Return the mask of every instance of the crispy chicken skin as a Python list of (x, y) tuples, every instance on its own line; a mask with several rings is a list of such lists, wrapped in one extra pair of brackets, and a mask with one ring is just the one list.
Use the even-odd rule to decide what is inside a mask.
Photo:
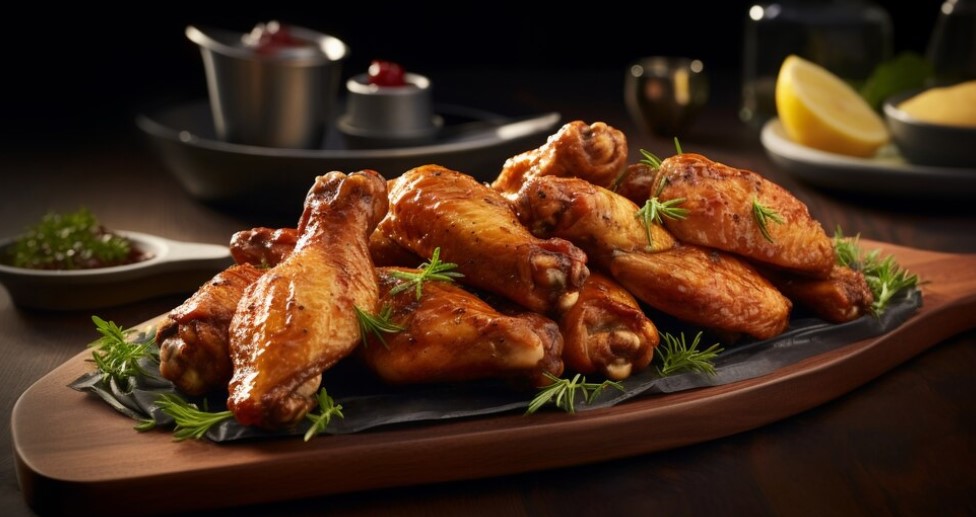
[(641, 308), (635, 298), (618, 283), (609, 277), (597, 272), (591, 272), (581, 291), (580, 298), (574, 306), (560, 316), (558, 322), (564, 341), (563, 359), (568, 370), (588, 375), (596, 373), (612, 380), (622, 380), (643, 369), (649, 365), (659, 340), (657, 329)]
[(599, 186), (609, 187), (624, 169), (627, 162), (628, 146), (625, 134), (601, 121), (590, 124), (577, 120), (565, 124), (540, 147), (517, 155), (507, 159), (500, 173), (491, 186), (510, 197), (514, 196), (526, 179), (536, 176), (547, 175), (566, 177), (579, 177)]
[(335, 171), (317, 177), (306, 198), (305, 207), (297, 228), (298, 238), (293, 252), (249, 286), (239, 304), (230, 326), (230, 349), (234, 370), (229, 386), (228, 407), (241, 424), (273, 429), (295, 425), (315, 404), (315, 396), (323, 371), (353, 352), (361, 337), (354, 306), (375, 314), (378, 300), (377, 276), (367, 248), (367, 238), (387, 210), (386, 181), (375, 171), (365, 170), (347, 175)]
[(606, 267), (616, 252), (641, 250), (658, 251), (674, 248), (676, 242), (669, 232), (658, 224), (651, 224), (651, 237), (649, 243), (646, 229), (636, 215), (639, 206), (621, 196), (578, 178), (562, 178), (548, 176), (529, 179), (519, 193), (513, 205), (519, 220), (536, 236), (558, 236), (568, 240), (585, 250), (590, 261)]
[(731, 333), (744, 333), (760, 338), (768, 338), (785, 330), (792, 304), (752, 267), (736, 256), (698, 246), (677, 243), (664, 229), (652, 224), (652, 241), (649, 249), (643, 225), (635, 219), (636, 204), (609, 190), (594, 186), (580, 179), (543, 176), (530, 179), (520, 192), (515, 204), (520, 219), (538, 235), (562, 237), (581, 247), (595, 264), (610, 274), (638, 299), (663, 312), (713, 329)]
[(378, 268), (380, 281), (381, 305), (389, 304), (392, 310), (391, 320), (405, 328), (401, 332), (384, 334), (383, 343), (371, 334), (367, 345), (359, 348), (359, 356), (384, 381), (394, 384), (453, 382), (497, 378), (509, 380), (518, 385), (539, 386), (549, 382), (542, 374), (547, 372), (558, 377), (563, 373), (562, 350), (563, 341), (556, 323), (536, 313), (502, 314), (471, 293), (454, 283), (437, 281), (423, 283), (421, 299), (417, 299), (413, 289), (390, 295), (390, 290), (401, 282), (390, 273), (395, 270), (413, 272), (418, 270), (406, 268)]
[(163, 377), (171, 381), (180, 392), (189, 395), (202, 395), (211, 391), (225, 390), (232, 374), (232, 366), (229, 353), (229, 326), (239, 302), (246, 288), (265, 272), (249, 264), (235, 264), (216, 275), (182, 304), (169, 312), (165, 321), (158, 327), (155, 339), (160, 351), (160, 372)]
[(796, 304), (804, 307), (828, 322), (841, 323), (854, 320), (863, 315), (870, 313), (874, 298), (862, 272), (840, 265), (835, 265), (827, 279), (816, 279), (780, 271), (769, 271), (765, 274), (782, 292)]
[[(716, 162), (698, 154), (686, 153), (670, 157), (662, 161), (654, 185), (664, 184), (658, 196), (662, 201), (684, 198), (680, 206), (689, 212), (685, 219), (665, 219), (665, 225), (679, 241), (724, 250), (760, 262), (822, 278), (829, 276), (835, 262), (833, 243), (817, 220), (812, 218), (806, 206), (783, 188), (754, 172), (735, 168)], [(770, 239), (765, 238), (753, 212), (755, 202), (774, 211), (784, 220), (781, 224), (769, 219), (766, 224)]]
[(627, 166), (622, 174), (613, 185), (612, 190), (624, 197), (641, 206), (651, 197), (653, 187), (653, 183), (658, 171), (648, 164), (639, 162)]
[(294, 228), (280, 228), (276, 229), (263, 227), (258, 227), (237, 232), (232, 236), (230, 243), (231, 254), (236, 263), (240, 264), (247, 263), (260, 267), (269, 267), (277, 264), (293, 251), (298, 238), (298, 231)]
[(616, 254), (610, 265), (611, 274), (636, 297), (656, 309), (688, 322), (733, 335), (743, 333), (761, 339), (774, 337), (787, 329), (792, 305), (771, 283), (746, 262), (730, 254), (693, 245), (680, 244), (673, 249), (657, 253), (637, 252)]
[(392, 182), (389, 213), (379, 226), (388, 237), (418, 256), (431, 257), (435, 248), (441, 247), (441, 261), (456, 263), (464, 283), (505, 297), (533, 311), (546, 314), (555, 309), (565, 309), (575, 303), (580, 289), (589, 272), (586, 265), (587, 257), (581, 250), (566, 240), (556, 238), (544, 240), (534, 236), (520, 223), (510, 205), (500, 194), (468, 175), (435, 165), (426, 165), (408, 171)]

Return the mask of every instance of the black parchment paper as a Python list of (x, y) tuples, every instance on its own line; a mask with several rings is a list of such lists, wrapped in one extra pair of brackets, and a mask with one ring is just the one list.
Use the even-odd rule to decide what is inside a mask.
[[(642, 395), (668, 393), (702, 387), (726, 384), (757, 377), (807, 358), (894, 330), (912, 316), (922, 305), (921, 292), (914, 289), (895, 299), (881, 317), (865, 316), (845, 324), (831, 324), (815, 318), (795, 318), (786, 332), (773, 339), (739, 343), (725, 349), (714, 362), (716, 374), (685, 373), (661, 377), (653, 366), (623, 381), (624, 390), (606, 389), (589, 405), (576, 404), (576, 411), (611, 406)], [(325, 372), (322, 385), (342, 408), (344, 418), (333, 418), (324, 433), (331, 434), (354, 433), (396, 424), (453, 419), (525, 410), (535, 393), (516, 390), (500, 382), (477, 382), (425, 387), (393, 388), (382, 385), (366, 371), (350, 361)], [(160, 393), (175, 393), (172, 384), (158, 375), (158, 364), (147, 360), (142, 367), (149, 373), (130, 379), (131, 389), (122, 389), (98, 371), (87, 373), (68, 385), (73, 389), (94, 393), (122, 414), (138, 420), (153, 417), (160, 427), (172, 426), (173, 420), (157, 408), (155, 401)], [(210, 429), (205, 437), (215, 442), (230, 442), (246, 439), (254, 440), (303, 435), (308, 425), (274, 433), (242, 426), (231, 418)], [(211, 411), (225, 410), (226, 394), (218, 394), (206, 400), (189, 399)]]

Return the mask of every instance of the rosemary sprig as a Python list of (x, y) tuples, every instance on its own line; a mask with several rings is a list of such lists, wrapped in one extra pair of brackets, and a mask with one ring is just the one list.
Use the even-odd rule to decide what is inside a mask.
[(844, 236), (839, 226), (835, 231), (833, 240), (838, 264), (849, 267), (862, 272), (873, 296), (872, 312), (876, 315), (882, 314), (895, 296), (907, 289), (915, 287), (919, 284), (918, 276), (910, 273), (899, 266), (892, 256), (881, 257), (879, 249), (864, 253), (859, 242), (859, 235), (849, 238)]
[(661, 201), (657, 196), (653, 196), (645, 202), (644, 206), (635, 213), (635, 217), (639, 219), (644, 227), (648, 243), (648, 249), (653, 248), (652, 233), (651, 228), (652, 224), (663, 224), (663, 217), (675, 220), (685, 219), (688, 214), (688, 210), (677, 206), (684, 202), (686, 198), (677, 198), (666, 201)]
[(324, 431), (331, 421), (333, 416), (344, 418), (341, 405), (336, 404), (331, 396), (329, 396), (325, 388), (321, 388), (317, 395), (319, 412), (306, 414), (306, 418), (313, 423), (304, 435), (304, 441), (307, 442), (313, 437)]
[(44, 215), (39, 223), (28, 228), (25, 233), (14, 242), (9, 249), (11, 265), (24, 268), (74, 270), (117, 265), (127, 263), (132, 251), (131, 242), (127, 238), (107, 231), (89, 209), (82, 207), (76, 212), (60, 214), (51, 212)]
[[(189, 402), (176, 394), (164, 393), (157, 398), (156, 403), (160, 410), (174, 419), (175, 425), (173, 437), (174, 441), (182, 441), (189, 438), (201, 439), (211, 427), (233, 417), (233, 413), (228, 410), (217, 412), (211, 412), (199, 409), (197, 405)], [(135, 428), (141, 430), (151, 429), (147, 421)]]
[(771, 243), (774, 242), (768, 230), (768, 221), (772, 221), (778, 224), (784, 224), (785, 221), (780, 214), (773, 209), (766, 206), (760, 203), (757, 197), (753, 197), (752, 204), (752, 210), (754, 218), (764, 238)]
[(641, 153), (643, 157), (640, 162), (648, 165), (654, 169), (660, 168), (662, 161), (661, 159), (652, 153), (644, 149), (640, 149), (640, 153)]
[(406, 328), (391, 321), (392, 311), (392, 307), (388, 304), (384, 304), (379, 314), (374, 315), (356, 306), (354, 308), (359, 325), (361, 337), (364, 346), (368, 345), (368, 335), (372, 334), (385, 346), (387, 346), (383, 333), (399, 333)]
[(454, 278), (464, 277), (463, 273), (453, 271), (458, 265), (454, 263), (444, 262), (440, 262), (440, 246), (434, 249), (431, 259), (427, 262), (423, 263), (419, 268), (419, 273), (413, 273), (393, 270), (391, 274), (395, 277), (407, 281), (396, 286), (390, 290), (390, 294), (394, 295), (412, 288), (416, 289), (416, 297), (419, 301), (422, 295), (422, 286), (424, 282), (431, 281), (440, 281), (453, 282)]
[(716, 373), (715, 368), (712, 362), (723, 350), (717, 342), (705, 350), (699, 350), (698, 346), (701, 340), (702, 332), (697, 333), (690, 346), (686, 342), (685, 335), (682, 331), (679, 338), (668, 333), (662, 335), (664, 342), (658, 348), (658, 353), (657, 357), (661, 363), (658, 367), (658, 371), (661, 376), (667, 376), (680, 371), (694, 371), (712, 375)]
[(676, 152), (676, 154), (683, 154), (683, 150), (682, 150), (678, 137), (674, 137), (674, 141)]
[(604, 389), (610, 386), (624, 392), (623, 386), (618, 382), (607, 380), (600, 383), (587, 383), (586, 378), (577, 373), (572, 379), (561, 379), (545, 371), (544, 375), (553, 382), (542, 389), (530, 403), (525, 414), (532, 414), (545, 405), (551, 402), (568, 413), (575, 413), (575, 401), (577, 393), (581, 393), (587, 405)]
[(128, 386), (129, 378), (133, 376), (145, 373), (137, 361), (143, 358), (155, 358), (151, 339), (130, 342), (127, 338), (127, 331), (114, 323), (93, 315), (91, 318), (102, 337), (90, 345), (92, 349), (92, 360), (100, 371), (109, 376), (122, 386)]

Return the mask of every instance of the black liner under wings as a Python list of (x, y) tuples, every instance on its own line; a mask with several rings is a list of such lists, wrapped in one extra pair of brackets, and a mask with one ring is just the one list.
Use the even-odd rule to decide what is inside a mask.
[[(621, 382), (623, 390), (605, 389), (589, 404), (577, 403), (576, 410), (581, 411), (615, 405), (637, 396), (666, 393), (731, 383), (761, 376), (810, 357), (892, 331), (912, 316), (923, 304), (919, 289), (912, 289), (892, 302), (882, 316), (867, 315), (843, 324), (833, 324), (811, 317), (794, 318), (786, 332), (772, 339), (738, 343), (728, 347), (714, 361), (716, 374), (683, 373), (662, 377), (652, 365)], [(383, 384), (354, 360), (341, 362), (323, 375), (322, 385), (342, 408), (343, 418), (332, 418), (324, 434), (349, 434), (397, 424), (454, 419), (525, 410), (536, 393), (516, 390), (502, 382), (472, 382), (430, 386), (390, 387)], [(123, 389), (100, 371), (87, 373), (70, 384), (70, 388), (94, 393), (116, 410), (136, 420), (155, 419), (159, 428), (171, 428), (174, 420), (157, 407), (156, 401), (161, 393), (176, 393), (172, 384), (158, 375), (158, 362), (144, 361), (142, 367), (148, 373), (131, 378), (127, 389)], [(287, 436), (302, 436), (308, 428), (307, 422), (289, 430), (274, 432), (242, 426), (231, 418), (211, 428), (205, 436), (213, 442), (229, 442), (246, 439), (255, 440)], [(226, 410), (226, 392), (203, 398), (183, 397), (212, 412)], [(156, 330), (151, 328), (141, 331), (148, 335)]]

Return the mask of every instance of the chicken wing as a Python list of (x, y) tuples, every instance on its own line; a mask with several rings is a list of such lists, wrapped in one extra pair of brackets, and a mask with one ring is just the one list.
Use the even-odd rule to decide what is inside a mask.
[(622, 380), (648, 366), (659, 341), (658, 331), (631, 294), (615, 281), (601, 273), (591, 272), (581, 291), (580, 298), (574, 306), (560, 316), (558, 322), (564, 340), (563, 359), (567, 369), (582, 374), (598, 373), (612, 380)]
[(562, 237), (581, 247), (598, 266), (609, 273), (638, 299), (667, 314), (717, 330), (734, 333), (745, 333), (761, 338), (771, 337), (786, 329), (792, 304), (750, 265), (733, 255), (692, 245), (679, 244), (658, 224), (650, 224), (651, 238), (649, 248), (646, 228), (635, 218), (638, 208), (636, 204), (609, 190), (592, 185), (582, 179), (541, 176), (529, 180), (520, 192), (515, 205), (520, 219), (538, 235)]
[(693, 245), (679, 244), (673, 249), (657, 253), (637, 252), (616, 254), (610, 265), (611, 274), (636, 297), (654, 308), (688, 322), (726, 333), (738, 334), (743, 333), (761, 339), (774, 337), (787, 329), (792, 305), (770, 282), (747, 263), (730, 254)]
[(389, 213), (379, 227), (391, 239), (418, 256), (430, 257), (436, 248), (440, 248), (442, 261), (456, 263), (464, 283), (505, 297), (533, 311), (545, 314), (556, 308), (564, 309), (572, 306), (589, 271), (586, 265), (587, 257), (581, 250), (566, 240), (556, 238), (544, 240), (535, 237), (520, 223), (510, 205), (500, 194), (468, 175), (435, 165), (426, 165), (408, 171), (392, 182)]
[(613, 185), (612, 190), (624, 197), (641, 206), (651, 197), (653, 184), (658, 171), (650, 165), (643, 162), (628, 165), (623, 173)]
[(232, 374), (229, 346), (229, 327), (238, 304), (246, 288), (260, 277), (265, 271), (246, 263), (233, 265), (213, 277), (182, 304), (169, 312), (165, 321), (159, 325), (155, 338), (160, 354), (160, 374), (172, 382), (179, 391), (188, 395), (202, 395), (211, 391), (225, 390)]
[(524, 311), (512, 315), (502, 314), (477, 297), (456, 284), (445, 282), (425, 282), (422, 287), (422, 295), (418, 301), (413, 289), (394, 294), (389, 291), (403, 281), (393, 275), (394, 271), (417, 272), (408, 268), (379, 268), (381, 304), (391, 308), (391, 320), (405, 329), (399, 332), (384, 335), (383, 341), (371, 335), (367, 344), (358, 352), (365, 363), (385, 381), (394, 384), (453, 382), (497, 378), (531, 386), (543, 385), (549, 382), (542, 374), (547, 372), (558, 377), (563, 373), (562, 350), (563, 342), (556, 323), (538, 314)]
[(566, 177), (579, 177), (599, 186), (609, 187), (626, 166), (628, 150), (627, 140), (622, 132), (602, 122), (590, 124), (577, 120), (565, 124), (540, 147), (509, 158), (504, 164), (501, 172), (492, 184), (493, 188), (512, 198), (526, 179), (536, 176), (547, 175)]
[(283, 228), (275, 229), (263, 227), (259, 227), (248, 230), (239, 231), (232, 236), (230, 243), (230, 249), (233, 259), (239, 264), (248, 263), (260, 267), (270, 267), (277, 264), (293, 251), (298, 238), (298, 231), (294, 228)]
[[(665, 226), (681, 241), (723, 250), (760, 262), (822, 278), (829, 275), (835, 262), (833, 243), (817, 220), (812, 218), (806, 206), (782, 187), (753, 172), (724, 165), (697, 154), (686, 153), (670, 157), (662, 161), (655, 184), (662, 186), (658, 196), (662, 201), (684, 199), (680, 206), (689, 212), (684, 219), (665, 219)], [(756, 212), (764, 209), (772, 213), (762, 222)]]
[(230, 349), (234, 370), (229, 386), (228, 407), (240, 423), (271, 429), (286, 427), (297, 422), (313, 407), (323, 371), (351, 353), (361, 337), (354, 306), (374, 313), (378, 298), (377, 277), (367, 249), (367, 238), (387, 210), (386, 181), (376, 171), (366, 170), (348, 175), (335, 171), (317, 177), (306, 198), (305, 207), (297, 228), (298, 236), (294, 250), (278, 264), (270, 269), (245, 291), (230, 325)]
[(795, 303), (808, 309), (828, 322), (841, 323), (853, 320), (865, 314), (870, 313), (874, 299), (872, 292), (865, 279), (863, 273), (845, 266), (835, 265), (826, 279), (812, 278), (780, 271), (766, 271), (766, 275), (778, 289)]

